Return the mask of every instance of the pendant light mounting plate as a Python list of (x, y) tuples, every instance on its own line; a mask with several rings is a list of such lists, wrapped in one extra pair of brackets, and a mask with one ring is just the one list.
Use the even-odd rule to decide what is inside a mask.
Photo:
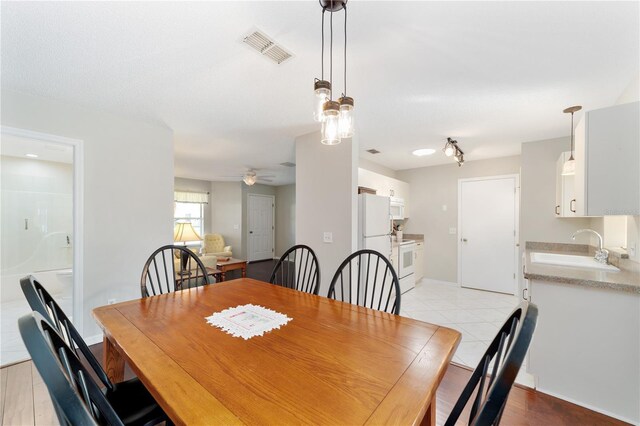
[(347, 0), (319, 0), (319, 2), (322, 8), (326, 11), (332, 12), (336, 12), (342, 10), (346, 6)]
[(577, 106), (572, 106), (567, 108), (562, 111), (565, 113), (574, 113), (581, 110), (582, 108), (582, 106), (576, 105)]

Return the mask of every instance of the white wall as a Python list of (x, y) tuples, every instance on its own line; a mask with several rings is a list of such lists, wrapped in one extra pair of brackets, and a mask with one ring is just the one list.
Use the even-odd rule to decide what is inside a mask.
[(219, 233), (224, 237), (226, 245), (231, 245), (234, 257), (242, 257), (242, 226), (241, 222), (242, 216), (242, 191), (240, 182), (211, 182), (210, 189), (210, 194), (212, 233)]
[(398, 172), (394, 170), (384, 166), (380, 165), (369, 160), (364, 158), (359, 158), (358, 160), (359, 164), (358, 167), (393, 178), (397, 178)]
[[(425, 239), (424, 250), (424, 273), (426, 278), (457, 283), (457, 253), (458, 247), (457, 234), (453, 235), (449, 234), (449, 228), (457, 228), (458, 220), (458, 179), (519, 173), (520, 163), (520, 156), (513, 156), (484, 160), (468, 161), (460, 168), (457, 163), (398, 171), (397, 178), (409, 183), (411, 211), (409, 220), (405, 221), (405, 234), (424, 234)], [(446, 212), (442, 209), (446, 205)]]
[[(356, 140), (344, 140), (341, 144), (334, 146), (321, 145), (319, 131), (296, 138), (296, 225), (295, 232), (297, 244), (305, 244), (311, 247), (318, 257), (321, 273), (321, 284), (319, 294), (325, 296), (334, 273), (342, 261), (357, 248), (357, 175), (358, 161)], [(333, 232), (333, 243), (323, 243), (323, 232)]]
[(290, 184), (276, 187), (275, 228), (276, 233), (275, 238), (275, 253), (276, 257), (282, 256), (286, 250), (295, 245), (296, 201), (296, 184)]
[(83, 323), (85, 336), (100, 335), (100, 331), (91, 316), (92, 308), (106, 304), (110, 297), (120, 301), (140, 297), (139, 282), (144, 262), (155, 248), (172, 242), (173, 202), (173, 156), (172, 133), (168, 128), (128, 119), (82, 106), (4, 90), (1, 101), (1, 125), (83, 140), (84, 147), (84, 249), (82, 264), (84, 272), (83, 295)]
[[(211, 182), (203, 180), (175, 177), (174, 180), (174, 191), (197, 192), (203, 193), (207, 192), (211, 193)], [(204, 233), (211, 233), (212, 229), (211, 216), (212, 218), (211, 207), (211, 198), (209, 204), (205, 204), (203, 209), (204, 229)]]

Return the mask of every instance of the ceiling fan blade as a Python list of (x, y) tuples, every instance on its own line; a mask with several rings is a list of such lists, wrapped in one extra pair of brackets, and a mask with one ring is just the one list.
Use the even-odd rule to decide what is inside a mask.
[(269, 179), (261, 177), (258, 177), (257, 180), (268, 182), (273, 182), (273, 179)]

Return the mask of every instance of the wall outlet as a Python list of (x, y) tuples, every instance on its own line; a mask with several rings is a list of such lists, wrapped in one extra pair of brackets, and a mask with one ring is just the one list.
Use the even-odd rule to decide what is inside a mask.
[(107, 303), (109, 304), (107, 305), (111, 305), (116, 303), (116, 299), (114, 298), (110, 299), (108, 299)]
[(457, 229), (454, 227), (450, 227), (449, 230), (449, 234), (452, 235), (457, 235)]
[(323, 242), (326, 243), (333, 243), (332, 232), (324, 232), (323, 237)]

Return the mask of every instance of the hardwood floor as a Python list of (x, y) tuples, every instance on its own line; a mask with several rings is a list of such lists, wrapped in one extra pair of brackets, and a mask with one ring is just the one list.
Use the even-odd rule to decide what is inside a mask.
[[(34, 366), (30, 361), (0, 369), (0, 412), (1, 424), (9, 426), (38, 425), (53, 425), (58, 423), (46, 389)], [(593, 426), (625, 425), (625, 423), (548, 395), (525, 388), (513, 387), (501, 423), (506, 426), (560, 426), (589, 425)], [(471, 374), (468, 369), (451, 364), (437, 393), (437, 425), (443, 425), (452, 407)], [(102, 359), (102, 345), (94, 345), (90, 348), (97, 355), (98, 359)], [(125, 378), (130, 378), (134, 374), (126, 367)]]

